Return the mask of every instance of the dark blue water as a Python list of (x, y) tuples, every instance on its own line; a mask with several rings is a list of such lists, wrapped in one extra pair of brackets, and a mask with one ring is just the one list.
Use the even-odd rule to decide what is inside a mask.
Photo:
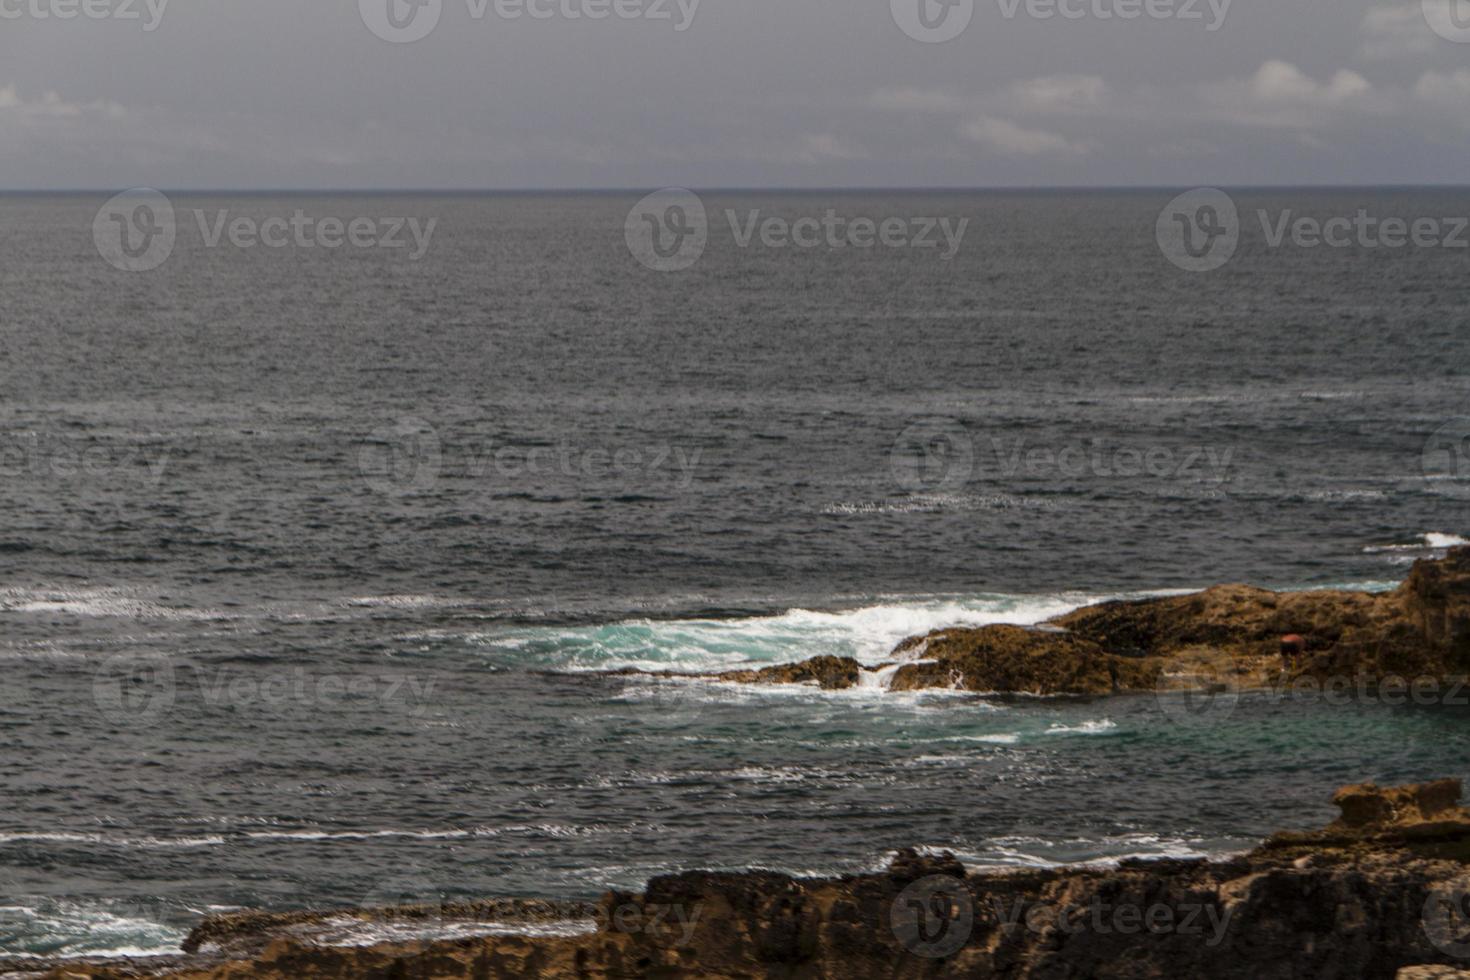
[[(0, 199), (0, 896), (0, 953), (166, 948), (211, 907), (359, 904), (445, 895), (592, 896), (673, 868), (762, 866), (825, 872), (876, 866), (896, 846), (947, 846), (978, 865), (1238, 850), (1273, 828), (1319, 824), (1339, 783), (1466, 775), (1465, 709), (1243, 702), (1216, 724), (1182, 727), (1152, 699), (1001, 702), (936, 693), (753, 691), (602, 676), (622, 665), (705, 669), (839, 652), (876, 662), (901, 638), (946, 624), (1036, 620), (1101, 597), (1246, 580), (1277, 587), (1392, 586), (1412, 562), (1470, 535), (1470, 471), (1453, 452), (1470, 407), (1470, 254), (1456, 249), (1269, 248), (1253, 213), (1470, 215), (1470, 192), (1236, 193), (1247, 227), (1238, 255), (1220, 271), (1190, 275), (1164, 260), (1153, 232), (1169, 193), (704, 195), (712, 226), (705, 255), (684, 272), (651, 272), (625, 246), (624, 221), (639, 195), (175, 198), (178, 243), (156, 271), (120, 272), (98, 256), (92, 222), (107, 195)], [(935, 250), (738, 247), (721, 212), (970, 219), (962, 248), (947, 262)], [(429, 250), (205, 247), (193, 210), (263, 219), (294, 214), (438, 219)]]

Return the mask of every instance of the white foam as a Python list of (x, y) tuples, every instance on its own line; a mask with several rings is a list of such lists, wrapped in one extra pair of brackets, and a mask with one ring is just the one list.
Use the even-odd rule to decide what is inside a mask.
[(136, 620), (212, 621), (234, 619), (238, 616), (214, 609), (181, 609), (165, 606), (136, 596), (117, 588), (69, 589), (11, 589), (0, 590), (0, 611), (29, 614), (76, 616), (82, 618), (114, 618)]
[(1080, 724), (1072, 726), (1054, 725), (1046, 730), (1047, 735), (1096, 735), (1108, 733), (1117, 729), (1117, 724), (1109, 719), (1084, 721)]
[(822, 514), (832, 516), (849, 516), (924, 513), (935, 513), (947, 511), (985, 511), (1031, 509), (1055, 510), (1063, 506), (1058, 501), (1044, 497), (1020, 496), (1008, 494), (917, 494), (895, 501), (847, 502), (834, 503), (823, 508)]
[(1368, 546), (1363, 548), (1363, 553), (1371, 554), (1405, 552), (1413, 552), (1429, 550), (1442, 550), (1465, 545), (1470, 545), (1470, 541), (1458, 535), (1439, 532), (1429, 532), (1420, 535), (1418, 542)]
[(889, 691), (897, 673), (903, 665), (896, 664), (873, 671), (865, 671), (860, 676), (859, 688), (880, 693), (885, 693)]
[(585, 836), (606, 830), (601, 826), (581, 827), (544, 824), (442, 829), (388, 829), (353, 831), (334, 831), (307, 829), (244, 832), (167, 838), (151, 836), (114, 836), (91, 832), (18, 832), (0, 833), (0, 843), (72, 843), (131, 849), (187, 849), (216, 846), (243, 841), (310, 842), (385, 839), (426, 840), (454, 840), (495, 837), (505, 833), (532, 831), (563, 837)]
[(933, 597), (894, 601), (833, 612), (796, 608), (777, 615), (724, 620), (631, 620), (600, 626), (575, 628), (533, 627), (469, 634), (468, 639), (493, 654), (506, 655), (542, 667), (572, 671), (603, 671), (625, 669), (698, 673), (795, 662), (823, 655), (850, 657), (871, 665), (889, 660), (895, 647), (903, 640), (944, 628), (1008, 624), (1030, 626), (1108, 597), (1076, 593), (1032, 596), (991, 594), (972, 597)]
[(1004, 745), (1011, 745), (1018, 744), (1022, 737), (1020, 733), (996, 733), (992, 734), (965, 736), (950, 736), (942, 737), (937, 741), (954, 741)]
[(404, 594), (393, 595), (353, 597), (343, 600), (343, 604), (350, 607), (369, 608), (418, 609), (452, 608), (471, 604), (465, 600), (430, 595)]
[(142, 837), (114, 837), (97, 833), (53, 832), (15, 832), (11, 833), (0, 833), (0, 844), (16, 842), (44, 842), (93, 844), (113, 847), (147, 849), (193, 848), (225, 844), (225, 838), (220, 836), (198, 836), (174, 838)]
[(0, 956), (29, 960), (51, 959), (56, 957), (137, 958), (177, 954), (185, 935), (180, 929), (158, 922), (135, 904), (94, 901), (63, 901), (40, 899), (33, 904), (0, 907), (6, 921), (0, 921), (0, 937), (21, 948), (10, 949), (0, 946)]
[(592, 920), (568, 920), (556, 922), (486, 922), (443, 918), (423, 920), (387, 920), (365, 921), (351, 917), (329, 919), (313, 926), (307, 938), (313, 945), (339, 947), (362, 947), (385, 943), (401, 943), (422, 940), (446, 941), (479, 937), (512, 935), (559, 938), (590, 934), (596, 931), (597, 923)]

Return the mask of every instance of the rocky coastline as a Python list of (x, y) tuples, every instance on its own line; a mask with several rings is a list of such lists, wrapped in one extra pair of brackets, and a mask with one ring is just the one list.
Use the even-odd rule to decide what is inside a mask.
[[(185, 980), (319, 980), (538, 977), (622, 978), (1009, 978), (1239, 978), (1245, 980), (1468, 977), (1470, 949), (1470, 812), (1460, 806), (1461, 783), (1445, 780), (1384, 790), (1370, 784), (1343, 788), (1334, 797), (1342, 816), (1320, 832), (1277, 834), (1248, 854), (1224, 860), (1133, 860), (1111, 867), (983, 872), (969, 871), (948, 853), (899, 852), (883, 872), (830, 878), (796, 878), (772, 872), (694, 872), (654, 878), (641, 894), (607, 893), (598, 905), (510, 902), (289, 914), (246, 913), (207, 919), (193, 931), (180, 957), (107, 963), (77, 961), (39, 969), (34, 962), (0, 962), (0, 977), (42, 980), (121, 980), (145, 976)], [(453, 937), (332, 946), (344, 918), (381, 925), (410, 922)], [(464, 929), (504, 926), (511, 934), (462, 935)]]
[(1337, 591), (1277, 592), (1245, 585), (1223, 585), (1190, 595), (1107, 603), (1081, 608), (1037, 626), (998, 625), (940, 630), (901, 642), (883, 664), (865, 665), (852, 658), (825, 656), (798, 663), (698, 676), (705, 680), (749, 684), (807, 684), (838, 691), (880, 679), (889, 691), (911, 691), (940, 688), (987, 694), (1100, 696), (1223, 688), (1236, 690), (1281, 689), (1307, 680), (1323, 685), (1338, 679), (1376, 687), (1385, 683), (1461, 683), (1470, 672), (1470, 547), (1459, 547), (1440, 559), (1419, 560), (1401, 586), (1388, 593)]
[[(1335, 795), (1342, 817), (1316, 833), (1279, 833), (1249, 853), (1224, 860), (1129, 860), (1115, 866), (989, 871), (968, 870), (949, 853), (900, 851), (881, 873), (801, 879), (770, 871), (684, 873), (652, 879), (640, 894), (610, 892), (596, 903), (490, 900), (452, 905), (287, 913), (248, 912), (207, 918), (194, 929), (177, 956), (111, 961), (0, 960), (0, 980), (119, 980), (146, 976), (181, 980), (554, 977), (613, 978), (1063, 978), (1470, 978), (1470, 912), (1470, 810), (1460, 807), (1461, 783), (1444, 780), (1404, 787), (1350, 786)], [(1470, 674), (1470, 546), (1415, 564), (1404, 584), (1392, 592), (1275, 592), (1232, 584), (1194, 594), (1089, 606), (1039, 625), (945, 629), (901, 642), (887, 663), (875, 666), (837, 657), (707, 676), (704, 681), (750, 684), (803, 684), (837, 691), (882, 680), (889, 690), (953, 689), (986, 694), (1101, 696), (1220, 687), (1270, 687), (1303, 679), (1360, 678), (1374, 685), (1421, 678), (1445, 684)]]

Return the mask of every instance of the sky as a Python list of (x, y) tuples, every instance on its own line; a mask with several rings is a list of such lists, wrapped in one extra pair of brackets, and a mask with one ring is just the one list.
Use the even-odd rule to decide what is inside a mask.
[(398, 189), (1147, 186), (1470, 183), (1470, 0), (428, 0), (0, 0), (0, 189)]

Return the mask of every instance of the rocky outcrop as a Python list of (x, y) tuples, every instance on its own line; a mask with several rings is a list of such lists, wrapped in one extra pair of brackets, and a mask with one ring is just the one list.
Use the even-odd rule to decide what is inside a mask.
[(1162, 669), (1159, 661), (1148, 662), (1112, 655), (1091, 639), (1068, 633), (1009, 626), (994, 626), (977, 629), (944, 630), (898, 648), (896, 655), (920, 653), (921, 662), (902, 665), (893, 677), (890, 689), (900, 691), (942, 687), (981, 692), (1047, 695), (1066, 693), (1105, 695), (1155, 687)]
[(1335, 794), (1333, 802), (1343, 811), (1340, 819), (1328, 827), (1328, 832), (1357, 832), (1387, 830), (1431, 823), (1470, 824), (1470, 812), (1459, 806), (1462, 789), (1460, 781), (1447, 779), (1438, 781), (1395, 788), (1383, 789), (1371, 783), (1344, 787)]
[[(251, 957), (167, 967), (162, 974), (180, 980), (559, 977), (604, 978), (1007, 978), (1239, 978), (1245, 980), (1435, 977), (1470, 963), (1470, 920), (1461, 901), (1470, 885), (1465, 857), (1446, 856), (1444, 843), (1470, 844), (1470, 821), (1457, 805), (1459, 783), (1445, 782), (1385, 790), (1360, 785), (1337, 794), (1343, 817), (1318, 835), (1282, 835), (1247, 855), (1219, 862), (1174, 860), (1126, 862), (1119, 867), (971, 873), (951, 856), (900, 852), (885, 872), (832, 878), (796, 878), (771, 872), (693, 872), (654, 878), (641, 894), (608, 893), (597, 910), (595, 931), (570, 937), (494, 936), (349, 947), (325, 947), (305, 933), (287, 937), (269, 929)], [(48, 975), (112, 980), (129, 975), (120, 968), (71, 964)], [(223, 933), (238, 938), (239, 919)]]
[(917, 653), (928, 662), (899, 669), (894, 688), (952, 687), (976, 691), (1099, 694), (1219, 687), (1244, 689), (1282, 686), (1303, 678), (1325, 681), (1338, 677), (1373, 685), (1389, 680), (1458, 679), (1470, 673), (1470, 547), (1461, 547), (1439, 560), (1418, 561), (1401, 587), (1387, 594), (1329, 591), (1278, 593), (1242, 585), (1224, 585), (1191, 595), (1106, 603), (1077, 610), (1034, 630), (1003, 626), (942, 630), (906, 641), (895, 652), (896, 658)]
[(1251, 671), (1278, 659), (1282, 637), (1295, 634), (1305, 648), (1299, 659), (1283, 666), (1291, 676), (1381, 679), (1392, 676), (1405, 678), (1462, 676), (1470, 671), (1470, 547), (1460, 547), (1438, 560), (1420, 560), (1397, 590), (1384, 594), (1327, 591), (1276, 593), (1239, 585), (1222, 586), (1194, 595), (1100, 605), (1079, 610), (1055, 620), (1055, 624), (1098, 643), (1112, 654), (1172, 659), (1205, 649), (1224, 655)]
[(1282, 636), (1296, 633), (1306, 641), (1308, 651), (1333, 646), (1344, 633), (1374, 625), (1385, 616), (1379, 597), (1365, 593), (1335, 592), (1278, 593), (1243, 585), (1222, 585), (1191, 595), (1109, 603), (1083, 608), (1054, 620), (1055, 624), (1094, 641), (1117, 655), (1140, 657), (1169, 657), (1199, 647), (1227, 650), (1238, 656), (1278, 656)]
[(1470, 674), (1470, 547), (1461, 547), (1439, 560), (1418, 561), (1400, 589), (1383, 594), (1337, 591), (1280, 593), (1244, 585), (1223, 585), (1190, 595), (1106, 603), (1082, 608), (1037, 627), (1003, 625), (944, 629), (900, 643), (888, 663), (867, 667), (850, 658), (825, 656), (799, 663), (699, 676), (705, 680), (757, 684), (813, 684), (829, 691), (851, 688), (881, 672), (889, 688), (898, 691), (944, 688), (982, 693), (1045, 695), (1107, 695), (1167, 690), (1258, 689), (1282, 687), (1301, 679), (1343, 679), (1372, 686), (1391, 678), (1406, 681), (1460, 679)]
[(779, 665), (762, 669), (734, 671), (714, 675), (714, 679), (730, 682), (762, 684), (783, 684), (814, 683), (823, 689), (832, 690), (846, 689), (858, 685), (864, 670), (857, 661), (851, 658), (824, 656), (799, 663)]

